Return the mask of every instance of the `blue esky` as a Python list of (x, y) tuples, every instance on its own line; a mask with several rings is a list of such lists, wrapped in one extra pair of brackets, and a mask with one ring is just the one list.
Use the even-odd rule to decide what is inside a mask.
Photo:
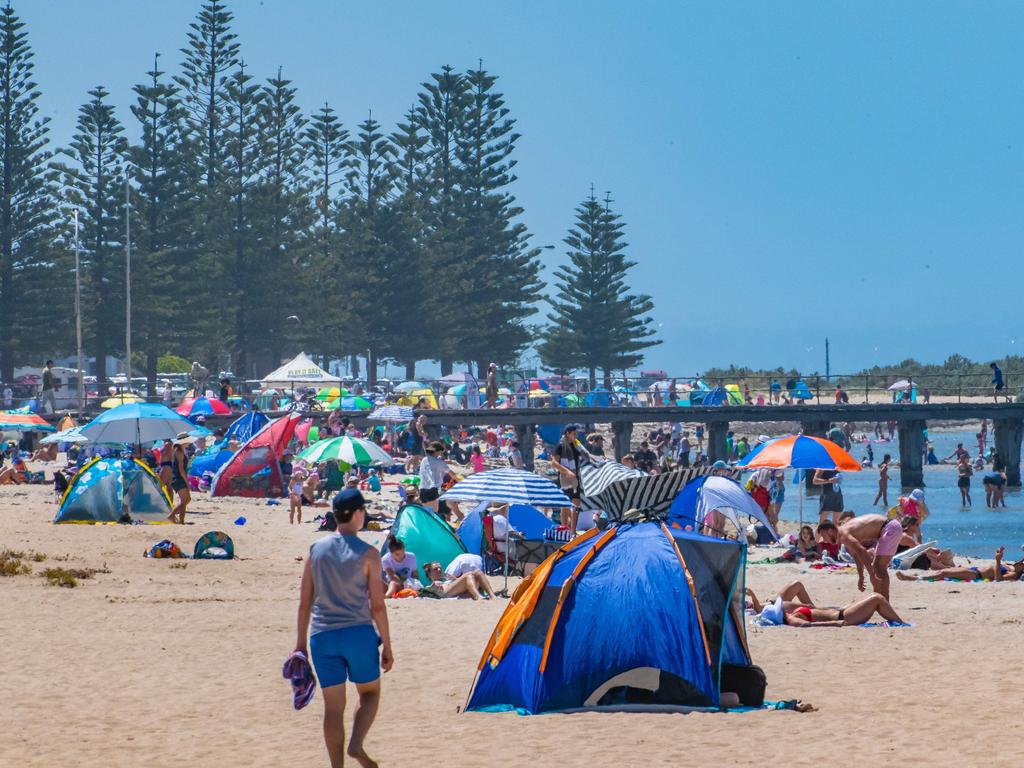
[[(281, 64), (308, 111), (328, 100), (350, 126), (370, 110), (388, 127), (412, 104), (420, 82), (445, 63), (464, 70), (480, 60), (496, 74), (521, 131), (515, 191), (537, 245), (556, 244), (548, 263), (563, 259), (561, 240), (591, 182), (599, 193), (610, 190), (626, 222), (636, 290), (652, 294), (663, 345), (651, 350), (646, 367), (686, 373), (728, 363), (823, 370), (824, 337), (830, 337), (834, 372), (913, 357), (938, 362), (954, 351), (981, 360), (1018, 352), (1021, 247), (1024, 242), (1024, 55), (1024, 4), (1008, 2), (713, 3), (576, 1), (465, 2), (451, 0), (353, 3), (342, 0), (238, 0), (230, 3), (246, 63), (257, 77), (270, 77)], [(132, 85), (141, 79), (159, 50), (163, 67), (174, 70), (199, 0), (17, 0), (14, 6), (29, 28), (54, 144), (66, 143), (88, 89), (103, 83), (127, 123)]]

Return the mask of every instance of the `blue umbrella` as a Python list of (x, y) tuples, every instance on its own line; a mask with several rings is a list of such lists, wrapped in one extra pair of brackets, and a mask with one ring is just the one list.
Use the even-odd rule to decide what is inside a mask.
[(555, 508), (564, 508), (572, 505), (568, 496), (549, 480), (527, 471), (509, 468), (477, 473), (455, 484), (451, 489), (441, 496), (442, 499), (460, 502), (469, 501), (482, 501), (516, 504), (526, 504), (538, 507)]
[(138, 445), (175, 438), (180, 432), (188, 433), (196, 429), (195, 425), (162, 404), (156, 403), (128, 403), (108, 410), (81, 428), (80, 432), (83, 436), (96, 443), (126, 443)]
[(372, 411), (367, 417), (368, 420), (381, 421), (392, 421), (399, 422), (412, 420), (414, 416), (413, 408), (408, 406), (388, 405), (387, 406), (379, 407)]

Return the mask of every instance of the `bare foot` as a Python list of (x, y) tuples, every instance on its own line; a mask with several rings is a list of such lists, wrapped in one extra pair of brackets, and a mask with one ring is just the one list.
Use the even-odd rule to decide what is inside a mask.
[(378, 768), (378, 764), (368, 756), (362, 747), (356, 748), (350, 745), (346, 753), (353, 758), (364, 768)]
[(897, 579), (905, 581), (918, 581), (917, 577), (906, 574), (901, 571), (896, 571), (895, 574)]

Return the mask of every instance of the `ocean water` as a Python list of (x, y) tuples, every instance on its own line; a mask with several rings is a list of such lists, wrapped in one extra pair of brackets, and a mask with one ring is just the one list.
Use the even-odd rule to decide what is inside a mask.
[[(963, 556), (991, 558), (997, 546), (1006, 546), (1008, 559), (1016, 559), (1024, 555), (1019, 548), (1024, 542), (1024, 495), (1016, 490), (1005, 492), (1006, 509), (986, 510), (981, 477), (987, 469), (972, 476), (971, 494), (974, 507), (962, 509), (955, 467), (951, 465), (925, 466), (925, 493), (930, 514), (923, 527), (924, 541), (937, 540), (941, 546)], [(871, 504), (877, 492), (878, 472), (876, 468), (866, 468), (860, 472), (846, 472), (841, 475), (845, 508), (861, 514), (882, 510), (882, 502), (872, 510)], [(960, 441), (974, 456), (977, 452), (976, 431), (931, 432), (929, 437), (940, 460), (951, 454)], [(792, 484), (792, 472), (787, 472), (786, 499), (781, 511), (782, 519), (796, 521), (799, 515), (799, 486)], [(898, 437), (891, 442), (872, 444), (876, 467), (885, 453), (890, 453), (895, 461), (899, 458)], [(804, 521), (813, 524), (817, 521), (818, 495), (807, 495), (804, 500)], [(890, 471), (889, 495), (890, 506), (894, 505), (900, 493), (899, 468)], [(850, 453), (859, 460), (866, 455), (866, 445), (856, 443)]]

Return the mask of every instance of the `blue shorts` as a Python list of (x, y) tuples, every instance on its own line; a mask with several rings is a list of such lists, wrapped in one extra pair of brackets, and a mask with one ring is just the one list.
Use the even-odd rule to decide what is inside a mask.
[(344, 684), (349, 679), (356, 684), (371, 683), (380, 677), (379, 637), (373, 625), (360, 625), (316, 633), (310, 636), (309, 643), (311, 657), (321, 688)]

